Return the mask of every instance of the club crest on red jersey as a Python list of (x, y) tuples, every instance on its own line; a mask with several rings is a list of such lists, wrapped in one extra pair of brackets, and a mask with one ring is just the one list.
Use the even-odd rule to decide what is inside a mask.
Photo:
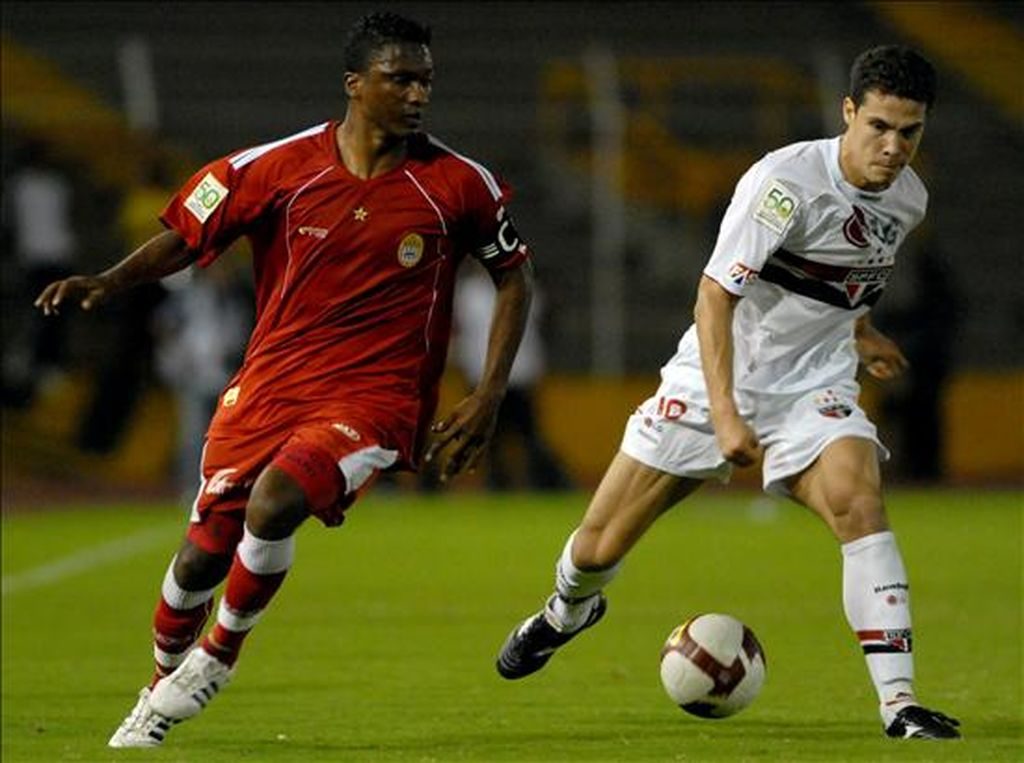
[(402, 238), (397, 251), (397, 256), (399, 264), (406, 268), (410, 268), (414, 266), (421, 260), (424, 249), (424, 240), (418, 233), (408, 233)]

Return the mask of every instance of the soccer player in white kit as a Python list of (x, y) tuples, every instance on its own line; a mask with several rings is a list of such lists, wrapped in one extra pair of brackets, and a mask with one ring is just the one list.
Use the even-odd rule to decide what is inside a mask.
[(844, 612), (860, 643), (880, 702), (883, 730), (890, 737), (943, 739), (959, 737), (958, 721), (919, 705), (914, 692), (909, 586), (900, 553), (888, 524), (882, 498), (879, 463), (889, 455), (858, 403), (857, 362), (878, 379), (900, 375), (908, 363), (895, 343), (872, 327), (867, 314), (884, 289), (903, 239), (924, 217), (928, 192), (909, 165), (916, 152), (935, 93), (935, 70), (919, 53), (901, 46), (881, 46), (863, 52), (852, 65), (849, 94), (841, 102), (846, 131), (839, 137), (793, 144), (763, 156), (739, 181), (698, 288), (693, 324), (681, 338), (676, 354), (662, 367), (660, 388), (629, 418), (621, 445), (577, 529), (570, 536), (556, 567), (555, 590), (543, 609), (514, 628), (497, 659), (497, 669), (504, 678), (519, 679), (542, 668), (557, 648), (602, 618), (607, 604), (602, 591), (619, 570), (621, 560), (657, 517), (712, 478), (726, 480), (733, 465), (747, 466), (763, 458), (763, 489), (809, 507), (827, 523), (842, 547)]

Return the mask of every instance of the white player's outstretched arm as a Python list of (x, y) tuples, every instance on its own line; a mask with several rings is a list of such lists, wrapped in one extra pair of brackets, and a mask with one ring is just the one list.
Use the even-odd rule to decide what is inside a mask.
[(727, 460), (739, 466), (749, 466), (761, 458), (762, 450), (755, 433), (739, 414), (733, 394), (733, 348), (732, 325), (735, 306), (739, 298), (726, 290), (713, 279), (705, 275), (701, 278), (694, 312), (703, 373), (710, 401), (712, 419), (719, 447)]

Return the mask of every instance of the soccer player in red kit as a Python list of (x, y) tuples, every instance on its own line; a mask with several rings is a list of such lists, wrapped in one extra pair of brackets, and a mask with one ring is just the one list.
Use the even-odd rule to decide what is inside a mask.
[[(109, 743), (113, 748), (160, 745), (170, 726), (197, 714), (230, 679), (243, 641), (283, 581), (294, 557), (294, 532), (310, 514), (329, 527), (341, 524), (347, 509), (383, 469), (415, 469), (422, 460), (438, 459), (443, 481), (472, 465), (490, 436), (527, 315), (532, 292), (531, 260), (506, 211), (509, 192), (487, 169), (420, 130), (433, 79), (429, 28), (390, 12), (365, 16), (351, 30), (345, 49), (347, 109), (343, 122), (331, 121), (215, 161), (200, 169), (170, 201), (161, 218), (167, 229), (103, 274), (73, 277), (48, 285), (35, 302), (48, 315), (68, 301), (89, 309), (119, 291), (169, 275), (193, 263), (206, 266), (240, 235), (251, 240), (258, 315), (243, 364), (222, 394), (207, 434), (201, 465), (202, 481), (184, 540), (165, 575), (154, 620), (156, 672)], [(449, 415), (431, 427), (449, 339), (455, 272), (464, 255), (475, 256), (490, 272), (498, 294), (483, 381)], [(214, 588), (227, 578), (213, 628), (197, 643), (213, 605)]]

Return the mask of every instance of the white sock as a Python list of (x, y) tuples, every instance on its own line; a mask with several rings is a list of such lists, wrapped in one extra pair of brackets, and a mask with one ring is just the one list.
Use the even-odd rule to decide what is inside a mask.
[[(183, 614), (185, 611), (194, 610), (212, 599), (215, 588), (197, 591), (189, 591), (182, 588), (177, 582), (174, 572), (177, 554), (168, 565), (161, 587), (161, 596), (165, 607), (180, 612), (177, 618), (169, 618), (164, 607), (160, 607), (155, 615), (154, 630), (154, 657), (161, 674), (168, 675), (185, 659), (191, 647), (199, 637), (201, 629), (207, 618), (209, 612)], [(180, 627), (182, 619), (191, 620), (193, 629), (186, 628), (183, 632)], [(171, 629), (171, 634), (162, 631)]]
[(585, 623), (597, 601), (597, 595), (617, 574), (621, 566), (621, 562), (607, 569), (591, 571), (580, 570), (573, 564), (571, 552), (576, 532), (574, 531), (570, 536), (556, 565), (556, 595), (550, 599), (545, 610), (549, 621), (558, 631), (569, 632), (577, 630)]
[(896, 710), (915, 701), (912, 684), (914, 675), (908, 579), (893, 532), (886, 531), (872, 534), (842, 545), (843, 559), (843, 599), (846, 616), (862, 647), (869, 672), (879, 697), (884, 720), (889, 723)]

